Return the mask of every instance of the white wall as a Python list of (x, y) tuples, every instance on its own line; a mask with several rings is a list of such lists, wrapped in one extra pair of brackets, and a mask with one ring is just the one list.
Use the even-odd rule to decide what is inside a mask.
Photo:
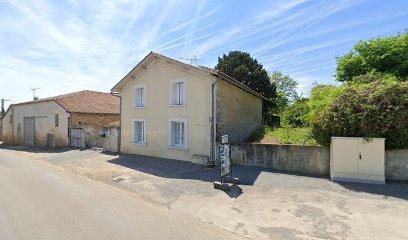
[[(210, 119), (211, 115), (211, 84), (214, 79), (209, 74), (203, 75), (202, 71), (197, 71), (186, 68), (160, 60), (156, 60), (147, 66), (145, 70), (135, 76), (135, 79), (130, 79), (121, 92), (122, 100), (122, 117), (121, 152), (191, 161), (194, 154), (210, 155), (211, 131)], [(168, 118), (188, 118), (188, 149), (172, 149), (168, 147), (168, 137), (169, 133)], [(174, 107), (170, 103), (171, 80), (177, 80), (179, 79), (185, 80), (186, 94), (186, 105)], [(147, 141), (146, 145), (138, 145), (132, 143), (132, 131), (133, 133), (132, 120), (135, 118), (147, 118)], [(142, 109), (134, 108), (134, 85), (143, 83), (146, 87), (146, 107)]]
[[(68, 136), (68, 117), (71, 115), (65, 111), (62, 107), (53, 101), (43, 102), (33, 103), (21, 105), (13, 105), (13, 130), (12, 134), (13, 138), (13, 144), (24, 144), (24, 117), (35, 117), (35, 145), (40, 146), (47, 146), (47, 134), (53, 134), (54, 138), (55, 146), (65, 146), (69, 145)], [(55, 114), (59, 114), (59, 126), (55, 127)], [(17, 130), (20, 123), (21, 129), (21, 136), (17, 136)], [(8, 129), (12, 126), (7, 126)], [(10, 134), (10, 131), (7, 133)]]

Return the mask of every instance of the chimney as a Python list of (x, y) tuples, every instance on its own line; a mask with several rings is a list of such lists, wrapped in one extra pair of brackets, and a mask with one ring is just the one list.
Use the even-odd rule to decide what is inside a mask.
[(1, 110), (0, 117), (3, 117), (5, 113), (4, 104), (5, 106), (5, 99), (1, 99)]

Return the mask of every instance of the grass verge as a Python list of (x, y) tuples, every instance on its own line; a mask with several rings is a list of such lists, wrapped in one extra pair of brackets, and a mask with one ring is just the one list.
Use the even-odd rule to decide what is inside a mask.
[(268, 126), (264, 126), (262, 130), (258, 130), (254, 133), (258, 136), (254, 136), (251, 140), (262, 143), (283, 144), (289, 144), (310, 145), (318, 145), (315, 140), (311, 137), (309, 128), (302, 128), (287, 126), (282, 127), (278, 128), (273, 128)]

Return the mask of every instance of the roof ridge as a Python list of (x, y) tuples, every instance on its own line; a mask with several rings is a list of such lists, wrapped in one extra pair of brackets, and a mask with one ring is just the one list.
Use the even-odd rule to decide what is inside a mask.
[(137, 65), (132, 68), (119, 82), (115, 84), (111, 91), (114, 91), (117, 87), (118, 86), (126, 80), (128, 76), (130, 76), (132, 72), (136, 69), (145, 61), (151, 56), (155, 56), (155, 57), (164, 59), (190, 68), (202, 71), (204, 71), (207, 73), (213, 74), (226, 80), (232, 84), (254, 95), (263, 99), (266, 99), (263, 95), (252, 89), (245, 84), (242, 83), (236, 79), (218, 70), (211, 68), (203, 66), (198, 67), (193, 65), (189, 64), (183, 62), (156, 52), (150, 51), (142, 60), (137, 63)]

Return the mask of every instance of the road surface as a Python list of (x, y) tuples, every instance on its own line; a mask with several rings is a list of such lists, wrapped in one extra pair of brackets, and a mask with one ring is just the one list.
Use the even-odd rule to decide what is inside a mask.
[(22, 157), (0, 149), (0, 239), (4, 240), (23, 239), (60, 239), (93, 239), (178, 239), (242, 239), (242, 237), (212, 225), (192, 218), (188, 216), (181, 215), (137, 197), (133, 196), (109, 186), (68, 172), (44, 162)]

